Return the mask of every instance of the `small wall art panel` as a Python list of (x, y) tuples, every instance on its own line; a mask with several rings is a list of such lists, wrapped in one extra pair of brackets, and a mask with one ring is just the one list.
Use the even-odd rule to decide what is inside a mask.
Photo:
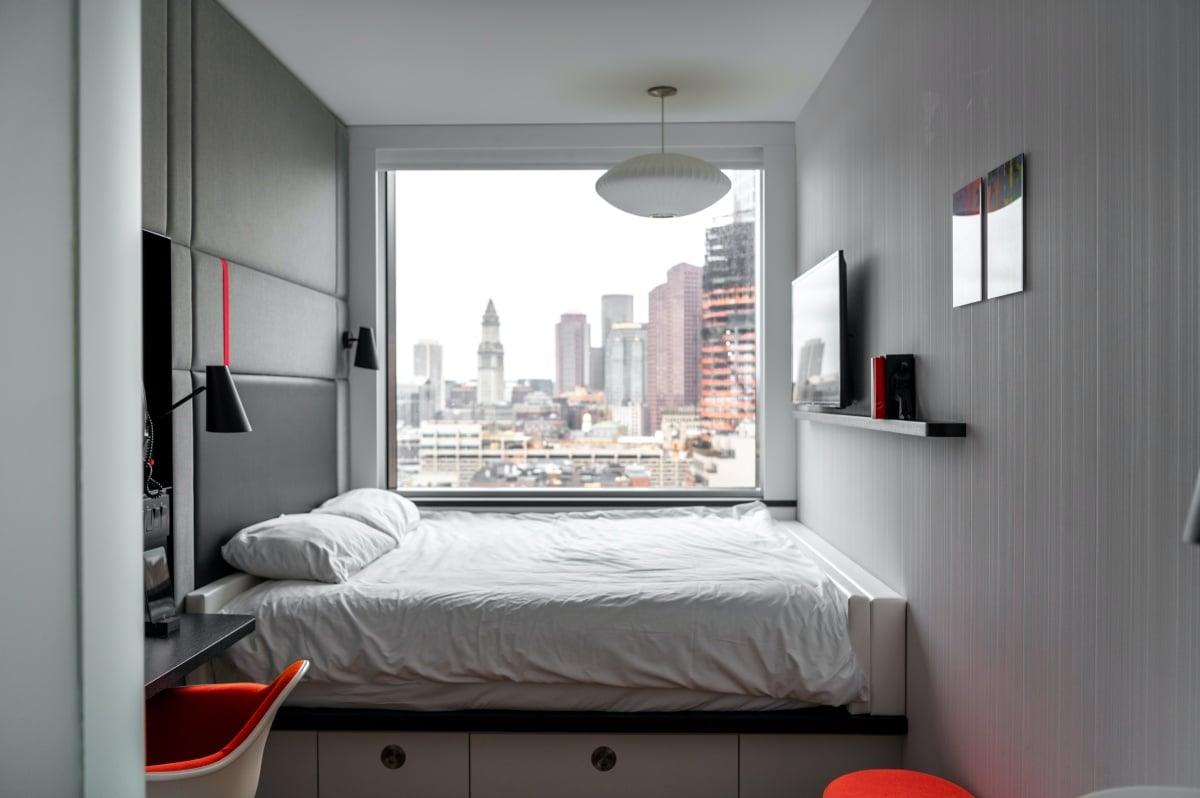
[(993, 298), (1024, 291), (1024, 155), (1019, 155), (988, 173), (986, 190), (987, 204), (987, 298)]
[(952, 236), (953, 306), (958, 307), (983, 301), (983, 251), (982, 178), (976, 178), (953, 194)]

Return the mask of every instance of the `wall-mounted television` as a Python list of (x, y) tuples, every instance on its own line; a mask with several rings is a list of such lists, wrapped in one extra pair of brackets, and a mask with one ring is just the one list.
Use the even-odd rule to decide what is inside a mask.
[(847, 340), (846, 266), (843, 251), (838, 250), (807, 270), (792, 282), (792, 404), (798, 407), (842, 408), (851, 403), (850, 395)]

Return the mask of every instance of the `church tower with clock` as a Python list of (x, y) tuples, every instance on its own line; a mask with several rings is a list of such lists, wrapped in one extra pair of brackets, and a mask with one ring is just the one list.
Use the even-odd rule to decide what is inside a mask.
[(482, 335), (478, 350), (478, 389), (477, 400), (479, 405), (488, 405), (503, 404), (505, 399), (504, 362), (504, 352), (499, 335), (500, 321), (493, 302), (490, 298), (482, 320)]

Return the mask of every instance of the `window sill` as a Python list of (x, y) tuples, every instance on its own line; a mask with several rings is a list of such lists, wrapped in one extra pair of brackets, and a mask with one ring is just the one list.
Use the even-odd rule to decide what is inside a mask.
[(410, 489), (397, 490), (422, 508), (441, 509), (495, 510), (499, 511), (561, 509), (621, 508), (658, 508), (690, 506), (726, 507), (753, 501), (761, 501), (769, 506), (794, 506), (794, 500), (765, 500), (759, 490), (713, 492), (650, 491), (558, 490), (544, 491)]

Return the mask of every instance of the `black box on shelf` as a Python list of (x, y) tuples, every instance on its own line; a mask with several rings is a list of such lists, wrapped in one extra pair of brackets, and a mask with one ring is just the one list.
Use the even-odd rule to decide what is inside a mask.
[(884, 365), (884, 377), (886, 388), (886, 417), (892, 419), (917, 420), (917, 380), (914, 354), (890, 354), (885, 356)]

